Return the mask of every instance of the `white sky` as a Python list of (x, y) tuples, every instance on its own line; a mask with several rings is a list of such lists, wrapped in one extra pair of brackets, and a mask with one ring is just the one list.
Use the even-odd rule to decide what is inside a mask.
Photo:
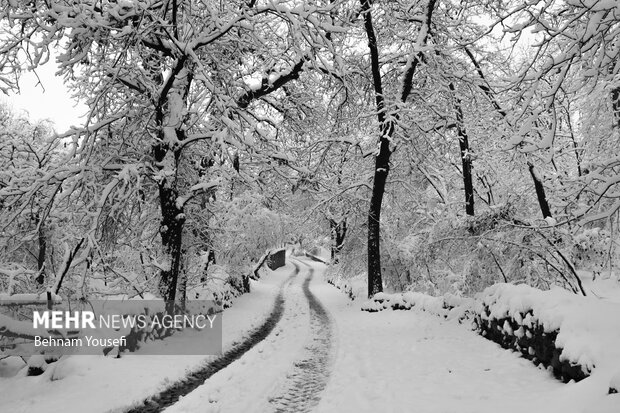
[[(49, 119), (55, 124), (55, 128), (58, 133), (64, 132), (72, 125), (79, 125), (83, 121), (79, 118), (88, 110), (83, 104), (79, 104), (71, 97), (70, 93), (64, 85), (62, 77), (56, 77), (57, 66), (54, 60), (50, 59), (48, 63), (37, 69), (38, 78), (31, 72), (23, 72), (19, 83), (21, 91), (19, 95), (12, 93), (8, 96), (1, 94), (0, 98), (11, 106), (17, 112), (26, 112), (29, 118), (34, 121), (45, 119)], [(41, 84), (38, 84), (40, 78)]]

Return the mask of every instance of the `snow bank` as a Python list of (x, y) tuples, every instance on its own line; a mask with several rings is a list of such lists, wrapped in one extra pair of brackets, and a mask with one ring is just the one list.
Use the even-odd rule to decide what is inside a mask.
[(609, 393), (620, 391), (620, 302), (576, 295), (560, 288), (544, 291), (524, 285), (497, 284), (486, 289), (473, 299), (448, 295), (436, 297), (414, 292), (394, 294), (379, 293), (362, 305), (362, 310), (372, 312), (381, 311), (385, 309), (402, 310), (418, 309), (451, 320), (472, 320), (473, 327), (480, 334), (506, 348), (520, 352), (524, 357), (547, 368), (564, 381), (578, 381), (595, 374), (604, 382), (609, 384)]

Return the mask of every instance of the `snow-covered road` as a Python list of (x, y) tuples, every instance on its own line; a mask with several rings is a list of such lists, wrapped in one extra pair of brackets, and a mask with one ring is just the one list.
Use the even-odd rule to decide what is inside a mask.
[(290, 412), (313, 411), (326, 413), (337, 412), (503, 413), (528, 411), (552, 413), (619, 413), (620, 409), (611, 399), (591, 392), (587, 381), (577, 384), (563, 384), (529, 362), (470, 331), (466, 326), (444, 321), (435, 316), (413, 311), (389, 311), (370, 313), (360, 311), (358, 303), (351, 302), (339, 291), (322, 281), (325, 265), (310, 260), (295, 259), (300, 271), (296, 279), (287, 290), (285, 315), (273, 334), (235, 363), (211, 378), (205, 384), (170, 408), (170, 412)]
[[(128, 354), (120, 358), (96, 356), (69, 357), (54, 363), (40, 376), (25, 376), (25, 368), (15, 377), (0, 377), (0, 412), (25, 413), (36, 411), (76, 413), (89, 412), (125, 412), (129, 408), (158, 410), (150, 401), (154, 395), (165, 396), (164, 405), (168, 404), (169, 390), (184, 382), (197, 372), (201, 372), (222, 358), (217, 356), (167, 356)], [(250, 342), (257, 341), (252, 338), (255, 332), (260, 339), (266, 329), (262, 328), (277, 311), (279, 299), (289, 295), (287, 290), (295, 277), (295, 265), (288, 263), (284, 267), (270, 273), (259, 281), (250, 280), (252, 292), (236, 299), (234, 306), (224, 311), (223, 348), (225, 354)], [(144, 347), (151, 347), (151, 353), (156, 353), (159, 347), (183, 346), (187, 337), (182, 333), (163, 340), (146, 343)], [(275, 320), (280, 321), (281, 313)]]
[(303, 291), (309, 305), (310, 313), (310, 332), (301, 358), (295, 362), (292, 371), (287, 373), (287, 380), (281, 393), (269, 401), (276, 407), (276, 412), (295, 412), (308, 411), (318, 403), (321, 391), (325, 388), (331, 371), (333, 356), (332, 347), (332, 323), (328, 312), (310, 290), (309, 286), (314, 274), (314, 269), (301, 261), (296, 261), (308, 267), (308, 273), (303, 283)]
[[(307, 259), (291, 258), (285, 267), (269, 274), (252, 286), (253, 292), (242, 297), (224, 313), (224, 357), (237, 347), (242, 350), (192, 385), (189, 393), (166, 403), (168, 412), (320, 412), (513, 413), (534, 412), (557, 413), (619, 413), (619, 397), (605, 395), (597, 389), (605, 388), (591, 379), (565, 385), (527, 361), (470, 331), (467, 327), (416, 311), (385, 311), (374, 313), (360, 312), (360, 303), (351, 301), (341, 292), (323, 281), (324, 265)], [(120, 359), (85, 356), (69, 358), (42, 376), (0, 379), (0, 412), (25, 412), (41, 410), (48, 412), (123, 412), (131, 405), (138, 411), (148, 405), (141, 402), (151, 394), (164, 394), (184, 376), (190, 376), (205, 361), (204, 357), (172, 356), (125, 356)], [(212, 357), (205, 360), (212, 364), (223, 358)]]
[(274, 330), (264, 341), (258, 344), (239, 359), (211, 377), (201, 386), (165, 411), (170, 412), (299, 412), (309, 411), (319, 402), (321, 391), (325, 388), (331, 370), (332, 350), (332, 331), (330, 317), (320, 302), (310, 290), (309, 286), (314, 278), (315, 269), (301, 260), (292, 260), (299, 270), (296, 277), (285, 290), (285, 307), (283, 317)]

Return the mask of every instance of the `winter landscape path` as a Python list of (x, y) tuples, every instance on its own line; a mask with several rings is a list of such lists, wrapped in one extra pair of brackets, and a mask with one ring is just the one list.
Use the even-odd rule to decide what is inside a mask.
[[(42, 376), (0, 379), (0, 411), (21, 412), (41, 411), (52, 412), (125, 412), (130, 405), (139, 411), (196, 412), (321, 412), (512, 413), (535, 412), (556, 413), (620, 413), (618, 398), (598, 394), (591, 381), (563, 384), (525, 360), (472, 332), (467, 326), (444, 321), (432, 315), (415, 311), (386, 311), (370, 313), (360, 311), (360, 303), (351, 301), (340, 291), (323, 281), (325, 265), (306, 259), (291, 258), (285, 267), (252, 284), (253, 293), (241, 297), (224, 314), (224, 356), (210, 358), (181, 356), (167, 357), (127, 355), (119, 359), (90, 356), (69, 358)], [(171, 345), (176, 338), (172, 337), (155, 345)], [(153, 394), (148, 403), (142, 401)]]
[(281, 320), (269, 336), (225, 369), (212, 376), (207, 382), (169, 408), (165, 412), (303, 412), (310, 411), (319, 402), (321, 391), (325, 388), (331, 369), (332, 339), (330, 318), (326, 310), (310, 289), (310, 283), (313, 282), (315, 270), (312, 266), (301, 260), (292, 260), (300, 271), (289, 287), (285, 289), (285, 299), (284, 312)]
[(314, 274), (314, 269), (309, 266), (309, 272), (303, 284), (303, 290), (310, 308), (310, 322), (311, 332), (304, 350), (302, 359), (295, 362), (293, 371), (287, 375), (288, 379), (282, 394), (270, 400), (278, 412), (297, 412), (308, 411), (320, 401), (320, 392), (325, 388), (331, 370), (332, 352), (332, 331), (330, 318), (325, 308), (308, 288)]
[(141, 405), (132, 408), (126, 413), (136, 413), (159, 412), (176, 403), (179, 399), (193, 391), (213, 375), (227, 367), (236, 360), (240, 358), (257, 344), (264, 340), (273, 330), (281, 318), (284, 310), (284, 295), (294, 278), (299, 272), (299, 268), (296, 264), (295, 272), (281, 284), (277, 296), (275, 297), (273, 309), (264, 322), (253, 330), (248, 336), (239, 343), (234, 344), (231, 348), (225, 351), (223, 355), (207, 365), (203, 368), (191, 373), (188, 377), (168, 387), (156, 395), (149, 398)]
[(203, 385), (166, 411), (173, 412), (342, 412), (501, 413), (531, 411), (553, 413), (603, 412), (617, 413), (620, 409), (612, 404), (601, 404), (602, 397), (588, 391), (588, 383), (562, 384), (546, 371), (538, 369), (529, 362), (470, 331), (467, 326), (444, 321), (432, 315), (411, 311), (387, 311), (371, 314), (359, 310), (359, 303), (349, 301), (344, 294), (322, 281), (325, 265), (308, 260), (293, 260), (301, 269), (296, 280), (287, 291), (284, 316), (272, 334), (236, 362), (212, 377)]

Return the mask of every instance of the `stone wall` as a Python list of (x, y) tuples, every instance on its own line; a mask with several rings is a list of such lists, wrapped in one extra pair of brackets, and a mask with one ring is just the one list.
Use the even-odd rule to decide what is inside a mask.
[(531, 310), (525, 313), (520, 313), (516, 320), (512, 317), (506, 317), (497, 319), (492, 317), (490, 309), (485, 306), (482, 310), (485, 314), (475, 314), (475, 325), (477, 330), (482, 336), (499, 344), (504, 348), (520, 352), (523, 357), (532, 361), (537, 365), (542, 365), (552, 370), (555, 376), (565, 382), (572, 380), (579, 381), (589, 376), (591, 372), (588, 368), (561, 358), (562, 348), (555, 344), (559, 330), (548, 332), (538, 322), (536, 317)]
[(286, 249), (280, 249), (270, 253), (267, 259), (267, 265), (271, 270), (275, 270), (285, 265), (286, 253)]

